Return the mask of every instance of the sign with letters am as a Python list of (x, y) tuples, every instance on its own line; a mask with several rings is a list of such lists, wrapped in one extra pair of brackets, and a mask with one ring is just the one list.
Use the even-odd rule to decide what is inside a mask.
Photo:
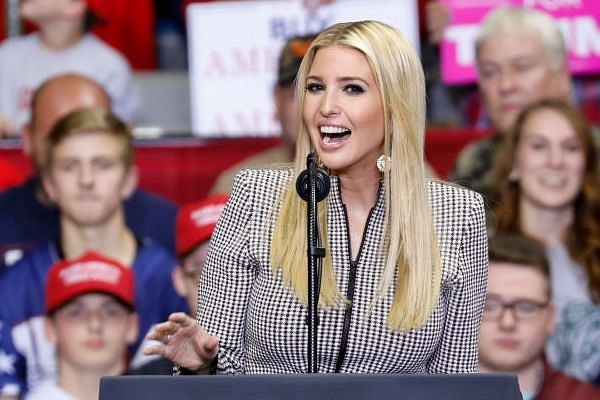
[(273, 136), (278, 134), (280, 127), (275, 115), (272, 97), (272, 91), (276, 80), (278, 55), (286, 37), (303, 34), (316, 33), (333, 24), (339, 22), (373, 19), (382, 21), (401, 29), (418, 50), (418, 16), (416, 0), (337, 0), (310, 13), (303, 6), (301, 0), (261, 0), (257, 1), (226, 1), (192, 4), (187, 9), (192, 126), (193, 133), (198, 136)]
[(544, 11), (556, 19), (565, 39), (569, 54), (569, 68), (574, 75), (596, 73), (600, 72), (600, 0), (442, 0), (449, 7), (451, 15), (451, 22), (445, 32), (441, 45), (442, 79), (445, 83), (452, 84), (470, 83), (476, 80), (474, 41), (477, 34), (478, 25), (487, 13), (494, 8), (501, 5), (513, 5), (531, 7)]

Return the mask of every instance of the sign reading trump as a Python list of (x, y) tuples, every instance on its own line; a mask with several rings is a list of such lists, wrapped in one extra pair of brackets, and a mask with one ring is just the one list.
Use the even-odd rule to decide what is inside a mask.
[(272, 93), (276, 80), (278, 54), (286, 39), (291, 36), (317, 33), (332, 24), (340, 22), (374, 19), (389, 23), (403, 31), (414, 46), (418, 49), (418, 22), (416, 0), (338, 0), (309, 12), (300, 0), (264, 0), (260, 1), (236, 1), (192, 4), (187, 8), (192, 125), (193, 134), (200, 136), (273, 136), (279, 133), (280, 128), (273, 105)]
[(478, 31), (478, 26), (488, 12), (499, 6), (508, 5), (530, 7), (543, 11), (555, 18), (565, 39), (569, 55), (569, 68), (574, 75), (600, 72), (600, 0), (442, 0), (449, 8), (451, 16), (451, 22), (445, 31), (441, 46), (442, 70), (442, 81), (451, 84), (467, 83), (476, 81), (474, 42)]

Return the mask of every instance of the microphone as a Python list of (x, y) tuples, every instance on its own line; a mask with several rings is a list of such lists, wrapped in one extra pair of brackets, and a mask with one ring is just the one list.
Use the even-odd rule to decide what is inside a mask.
[(307, 355), (309, 373), (318, 373), (317, 335), (318, 315), (318, 304), (320, 288), (322, 267), (322, 260), (325, 256), (325, 248), (321, 247), (317, 215), (317, 203), (325, 198), (330, 190), (330, 179), (327, 173), (317, 167), (315, 154), (312, 152), (307, 155), (307, 168), (300, 173), (296, 181), (296, 191), (303, 200), (307, 202), (307, 256), (308, 310), (306, 322), (308, 326)]
[(312, 152), (307, 155), (307, 169), (306, 169), (300, 173), (296, 181), (296, 190), (298, 194), (303, 200), (308, 202), (311, 188), (310, 179), (312, 173), (314, 178), (315, 192), (315, 201), (319, 202), (326, 198), (330, 190), (330, 179), (327, 173), (316, 165), (316, 155)]

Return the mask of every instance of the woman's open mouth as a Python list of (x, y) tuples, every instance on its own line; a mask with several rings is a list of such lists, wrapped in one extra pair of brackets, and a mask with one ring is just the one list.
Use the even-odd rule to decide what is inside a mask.
[(334, 144), (343, 142), (349, 138), (351, 134), (351, 130), (343, 127), (337, 126), (328, 125), (324, 125), (319, 127), (319, 131), (321, 135), (324, 144)]

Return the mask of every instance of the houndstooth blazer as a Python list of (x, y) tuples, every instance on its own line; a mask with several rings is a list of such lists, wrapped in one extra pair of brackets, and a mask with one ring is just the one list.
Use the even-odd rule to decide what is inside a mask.
[[(427, 182), (443, 267), (441, 294), (436, 308), (423, 328), (405, 333), (391, 331), (385, 323), (395, 288), (390, 288), (385, 297), (373, 305), (373, 301), (385, 260), (378, 251), (383, 228), (384, 209), (383, 188), (367, 222), (360, 253), (355, 263), (354, 294), (350, 319), (346, 322), (347, 336), (345, 357), (338, 367), (339, 372), (374, 373), (457, 373), (476, 372), (478, 360), (478, 333), (485, 295), (487, 276), (487, 245), (483, 201), (479, 194), (457, 186), (436, 182)], [(280, 273), (273, 273), (269, 260), (271, 239), (283, 189), (294, 176), (292, 170), (244, 170), (237, 175), (230, 201), (225, 208), (214, 232), (200, 282), (198, 322), (210, 333), (221, 338), (216, 373), (302, 373), (307, 371), (307, 329), (305, 322), (307, 311), (289, 288), (283, 286)], [(351, 259), (345, 210), (340, 197), (338, 178), (332, 176), (331, 189), (328, 198), (328, 242), (325, 249), (332, 255), (336, 277), (342, 292), (346, 293), (349, 284)], [(344, 329), (344, 309), (319, 310), (318, 343), (318, 372), (335, 372)]]

